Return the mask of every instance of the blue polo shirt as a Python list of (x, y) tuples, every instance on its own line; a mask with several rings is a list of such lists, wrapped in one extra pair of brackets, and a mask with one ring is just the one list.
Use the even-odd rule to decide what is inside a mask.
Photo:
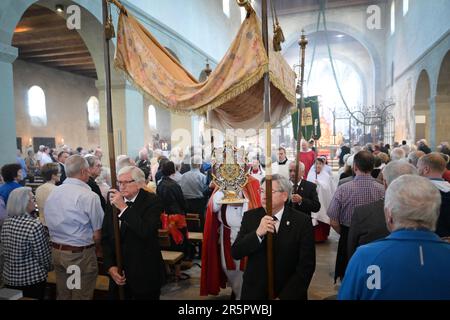
[(14, 181), (10, 182), (8, 182), (0, 186), (0, 197), (2, 197), (6, 207), (9, 196), (9, 195), (14, 189), (22, 187), (23, 186)]
[(424, 229), (417, 230), (399, 229), (384, 239), (359, 247), (349, 262), (338, 296), (338, 300), (413, 300), (418, 299), (423, 300), (427, 299), (436, 300), (450, 300), (450, 244), (441, 240), (435, 233)]

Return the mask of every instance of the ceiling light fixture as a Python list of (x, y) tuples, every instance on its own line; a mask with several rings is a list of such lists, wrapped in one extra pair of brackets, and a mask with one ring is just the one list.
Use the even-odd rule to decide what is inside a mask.
[(64, 13), (64, 6), (60, 4), (59, 4), (55, 6), (55, 9), (57, 13)]
[(345, 37), (343, 34), (339, 34), (335, 36), (338, 38), (342, 38)]

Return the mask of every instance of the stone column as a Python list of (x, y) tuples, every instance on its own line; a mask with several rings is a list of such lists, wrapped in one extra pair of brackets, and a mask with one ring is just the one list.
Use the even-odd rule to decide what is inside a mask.
[(429, 113), (428, 128), (429, 132), (428, 136), (429, 136), (428, 146), (433, 150), (435, 150), (436, 146), (436, 96), (435, 96), (428, 98), (429, 109)]
[(16, 121), (14, 99), (13, 63), (18, 55), (18, 49), (9, 45), (0, 42), (0, 122), (0, 137), (1, 141), (0, 146), (0, 167), (6, 163), (16, 163)]
[[(133, 158), (138, 155), (138, 151), (144, 144), (144, 122), (143, 99), (142, 95), (138, 92), (129, 84), (124, 81), (116, 81), (111, 83), (112, 99), (112, 112), (114, 135), (115, 158), (121, 154), (127, 154)], [(100, 144), (105, 155), (102, 162), (106, 165), (109, 165), (108, 137), (106, 111), (106, 95), (104, 83), (96, 81), (96, 85), (99, 91), (100, 119)]]

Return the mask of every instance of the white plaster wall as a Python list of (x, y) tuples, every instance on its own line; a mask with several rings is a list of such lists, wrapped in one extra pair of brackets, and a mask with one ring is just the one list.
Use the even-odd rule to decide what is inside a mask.
[[(92, 96), (99, 96), (93, 79), (76, 75), (20, 60), (16, 60), (13, 65), (14, 79), (14, 91), (17, 137), (22, 137), (22, 145), (27, 145), (30, 138), (35, 137), (55, 137), (56, 145), (60, 145), (63, 137), (64, 143), (74, 148), (81, 146), (88, 148), (93, 148), (99, 145), (99, 130), (88, 130), (87, 100)], [(28, 113), (27, 94), (29, 88), (36, 85), (43, 89), (46, 97), (47, 125), (43, 127), (32, 126)]]

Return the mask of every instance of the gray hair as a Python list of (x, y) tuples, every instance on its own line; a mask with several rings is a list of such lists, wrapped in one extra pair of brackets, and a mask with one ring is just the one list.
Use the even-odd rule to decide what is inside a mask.
[(426, 178), (420, 176), (410, 175), (403, 175), (392, 182), (386, 190), (385, 202), (384, 207), (390, 210), (393, 220), (394, 230), (402, 228), (426, 228), (434, 232), (439, 213), (441, 202), (441, 196), (439, 190)]
[(86, 160), (90, 168), (94, 167), (96, 163), (97, 159), (99, 162), (99, 158), (98, 157), (91, 154), (89, 154), (83, 157), (86, 159)]
[(68, 157), (65, 163), (65, 168), (66, 176), (69, 177), (73, 177), (77, 175), (81, 172), (82, 169), (86, 169), (90, 167), (87, 161), (83, 156), (79, 155), (73, 155), (69, 157)]
[(199, 168), (197, 169), (201, 168), (202, 164), (202, 160), (201, 156), (197, 155), (194, 155), (192, 158), (192, 168)]
[(424, 152), (420, 151), (413, 151), (411, 152), (410, 152), (407, 158), (409, 163), (416, 167), (417, 167), (418, 161), (421, 156), (425, 154)]
[(400, 161), (396, 160), (398, 161), (393, 161), (389, 163), (384, 167), (382, 172), (383, 174), (383, 178), (388, 186), (397, 178), (403, 175), (418, 175), (418, 172), (416, 168), (412, 165), (403, 161)]
[(129, 156), (125, 155), (119, 155), (117, 158), (117, 170), (118, 172), (123, 168), (127, 166), (133, 166), (133, 164), (132, 160)]
[(391, 156), (391, 161), (400, 160), (404, 159), (406, 156), (405, 151), (399, 147), (393, 149), (390, 156)]
[(29, 187), (20, 187), (13, 190), (10, 194), (8, 199), (7, 206), (6, 210), (9, 217), (20, 216), (26, 213), (27, 207), (30, 200), (30, 194), (33, 190)]
[[(272, 181), (278, 181), (279, 187), (279, 191), (282, 192), (287, 192), (288, 196), (288, 201), (292, 200), (291, 199), (292, 187), (290, 182), (287, 178), (282, 175), (278, 174), (274, 174), (272, 177)], [(261, 182), (261, 186), (264, 182), (265, 184), (265, 177), (264, 177)]]
[(133, 166), (126, 166), (122, 168), (121, 168), (118, 173), (118, 176), (129, 173), (131, 173), (132, 179), (136, 181), (134, 182), (140, 183), (145, 182), (145, 175), (143, 171), (137, 167)]

